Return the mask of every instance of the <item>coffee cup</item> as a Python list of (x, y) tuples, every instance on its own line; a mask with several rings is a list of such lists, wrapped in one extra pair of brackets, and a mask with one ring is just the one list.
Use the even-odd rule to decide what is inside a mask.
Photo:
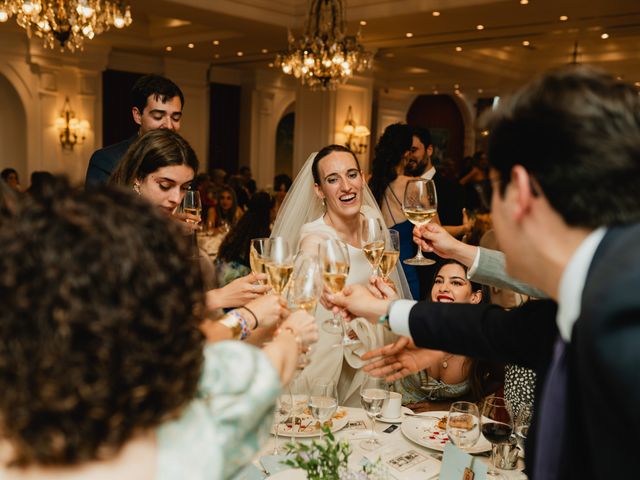
[(381, 416), (388, 419), (398, 419), (401, 415), (401, 410), (402, 394), (395, 392), (389, 392), (388, 396), (385, 400), (382, 407)]

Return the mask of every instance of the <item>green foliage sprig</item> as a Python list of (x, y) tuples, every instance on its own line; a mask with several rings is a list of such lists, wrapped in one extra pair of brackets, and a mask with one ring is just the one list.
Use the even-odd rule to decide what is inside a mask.
[(286, 460), (283, 463), (292, 467), (301, 469), (306, 471), (309, 480), (332, 479), (340, 479), (347, 470), (348, 460), (351, 453), (351, 448), (347, 441), (337, 441), (328, 426), (323, 425), (322, 429), (325, 434), (320, 441), (313, 440), (311, 445), (303, 443), (295, 444), (289, 442), (286, 446), (287, 453), (295, 456)]

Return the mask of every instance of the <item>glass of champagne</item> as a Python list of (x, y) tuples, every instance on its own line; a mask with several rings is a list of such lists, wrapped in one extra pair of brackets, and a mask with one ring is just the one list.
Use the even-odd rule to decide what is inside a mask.
[(309, 396), (309, 387), (305, 377), (298, 375), (291, 380), (289, 384), (288, 390), (291, 397), (292, 406), (290, 415), (292, 424), (291, 432), (292, 442), (296, 442), (296, 426), (298, 426), (298, 432), (302, 426), (302, 416), (308, 404)]
[[(350, 263), (348, 247), (344, 242), (336, 239), (327, 239), (319, 244), (319, 261), (321, 266), (324, 285), (331, 293), (336, 294), (341, 292), (345, 286), (349, 271)], [(343, 333), (342, 341), (339, 345), (350, 345), (358, 343), (347, 336), (347, 328), (343, 324), (342, 319), (335, 315), (330, 319), (326, 320), (323, 324), (323, 328), (330, 333), (338, 334)]]
[(387, 385), (384, 379), (366, 375), (360, 389), (361, 404), (366, 413), (372, 419), (371, 434), (371, 438), (361, 441), (360, 446), (366, 450), (373, 450), (381, 446), (375, 431), (375, 421), (376, 417), (380, 416), (384, 402), (388, 395)]
[(275, 439), (274, 446), (273, 455), (279, 455), (278, 447), (279, 429), (281, 425), (287, 421), (290, 417), (292, 409), (292, 399), (290, 391), (283, 391), (281, 395), (276, 400), (274, 420), (275, 421), (274, 432)]
[[(322, 272), (321, 272), (317, 257), (299, 251), (294, 261), (294, 271), (289, 290), (289, 303), (291, 309), (302, 309), (313, 316), (315, 312), (318, 300), (322, 293), (323, 287)], [(305, 367), (309, 362), (307, 353), (302, 353), (297, 367), (301, 368)]]
[[(180, 210), (184, 213), (196, 216), (201, 218), (202, 206), (199, 190), (191, 190), (191, 189), (186, 191), (182, 201)], [(196, 224), (199, 222), (192, 220), (187, 220), (188, 223), (192, 223)]]
[(446, 431), (451, 442), (455, 445), (463, 449), (469, 448), (476, 444), (480, 435), (480, 420), (478, 408), (474, 403), (459, 401), (452, 404), (448, 414)]
[(513, 432), (514, 425), (510, 409), (508, 408), (504, 398), (500, 397), (490, 397), (485, 400), (482, 415), (482, 432), (485, 437), (492, 445), (492, 453), (491, 464), (492, 466), (487, 473), (487, 478), (504, 479), (504, 476), (495, 470), (496, 464), (496, 449), (498, 445), (508, 442)]
[[(405, 189), (403, 203), (403, 211), (408, 220), (416, 226), (427, 225), (437, 214), (437, 197), (435, 184), (432, 180), (418, 179), (407, 181)], [(418, 266), (430, 265), (436, 263), (432, 260), (424, 257), (420, 247), (414, 257), (404, 260), (404, 264)]]
[(379, 218), (373, 218), (363, 217), (360, 222), (361, 230), (361, 240), (362, 250), (367, 260), (370, 264), (375, 275), (380, 264), (385, 247), (385, 230)]
[(309, 393), (309, 406), (312, 415), (319, 423), (321, 427), (328, 422), (337, 411), (338, 404), (338, 400), (336, 382), (328, 378), (320, 377), (311, 381)]
[[(266, 274), (266, 259), (268, 255), (270, 238), (256, 238), (250, 240), (250, 263), (251, 269), (254, 274)], [(262, 280), (258, 283), (265, 284), (267, 280)]]
[(280, 237), (270, 238), (268, 245), (268, 256), (265, 267), (269, 285), (275, 294), (282, 295), (286, 288), (293, 271), (293, 260), (291, 251), (287, 242), (284, 238)]
[(388, 236), (385, 240), (385, 248), (380, 263), (379, 268), (383, 279), (387, 280), (390, 274), (395, 267), (399, 257), (400, 243), (399, 232), (390, 228), (388, 231)]

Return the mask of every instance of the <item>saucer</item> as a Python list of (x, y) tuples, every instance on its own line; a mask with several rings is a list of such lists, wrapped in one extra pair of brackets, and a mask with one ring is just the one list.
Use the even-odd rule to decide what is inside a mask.
[(399, 417), (393, 418), (388, 418), (380, 416), (375, 420), (385, 423), (393, 423), (391, 424), (401, 423), (404, 419), (404, 413), (407, 412), (412, 413), (412, 411), (406, 407), (401, 407), (401, 414)]

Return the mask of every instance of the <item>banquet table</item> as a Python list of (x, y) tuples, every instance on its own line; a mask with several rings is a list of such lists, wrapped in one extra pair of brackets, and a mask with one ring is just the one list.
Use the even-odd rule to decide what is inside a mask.
[[(382, 445), (376, 450), (369, 452), (360, 448), (359, 444), (361, 440), (369, 437), (370, 433), (371, 421), (362, 408), (339, 407), (347, 411), (348, 422), (346, 426), (334, 434), (337, 439), (349, 441), (352, 451), (349, 461), (350, 469), (356, 469), (363, 464), (363, 456), (373, 462), (380, 457), (384, 459), (394, 455), (413, 450), (421, 456), (421, 464), (415, 468), (400, 472), (388, 468), (390, 480), (418, 479), (425, 480), (439, 478), (441, 452), (417, 444), (408, 439), (402, 432), (399, 423), (397, 429), (390, 433), (382, 432), (391, 425), (377, 420), (375, 430)], [(519, 458), (517, 470), (499, 470), (507, 480), (526, 480), (527, 476), (521, 471), (524, 467), (523, 461)], [(254, 465), (261, 470), (264, 470), (260, 461), (263, 456), (271, 455), (274, 448), (274, 435), (269, 440), (258, 453), (254, 459)], [(305, 477), (303, 473), (292, 470), (271, 475), (266, 478), (288, 478), (292, 480)], [(475, 456), (486, 464), (490, 464), (490, 457), (485, 454)], [(282, 454), (284, 444), (292, 439), (280, 436), (279, 445)], [(318, 437), (297, 439), (301, 442), (310, 442)], [(408, 419), (413, 417), (403, 416), (403, 422)], [(366, 430), (362, 428), (362, 420), (366, 426)]]

